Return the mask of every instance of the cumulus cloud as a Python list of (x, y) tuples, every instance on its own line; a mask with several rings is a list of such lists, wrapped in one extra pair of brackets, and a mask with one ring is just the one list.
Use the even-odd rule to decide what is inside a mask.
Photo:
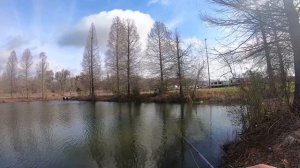
[(154, 22), (153, 18), (148, 14), (143, 13), (139, 11), (125, 10), (116, 9), (109, 11), (103, 11), (97, 14), (88, 16), (84, 18), (72, 28), (68, 28), (68, 30), (63, 31), (58, 40), (58, 44), (61, 46), (71, 46), (80, 47), (84, 46), (89, 29), (92, 22), (94, 22), (96, 29), (98, 40), (99, 45), (102, 51), (104, 51), (106, 47), (108, 36), (113, 19), (117, 16), (123, 19), (127, 19), (129, 18), (134, 20), (137, 27), (138, 33), (139, 33), (142, 46), (142, 50), (146, 48), (146, 44), (147, 36), (151, 29)]

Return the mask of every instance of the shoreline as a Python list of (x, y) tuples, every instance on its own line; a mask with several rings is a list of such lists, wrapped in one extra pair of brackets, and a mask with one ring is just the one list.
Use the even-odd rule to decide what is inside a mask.
[[(197, 90), (193, 101), (190, 96), (186, 96), (182, 99), (177, 95), (179, 95), (178, 91), (171, 91), (166, 93), (162, 95), (156, 95), (153, 93), (143, 92), (139, 95), (133, 95), (129, 98), (125, 95), (119, 95), (121, 96), (114, 95), (110, 93), (103, 93), (100, 95), (96, 95), (96, 101), (117, 102), (138, 102), (142, 103), (143, 102), (148, 103), (146, 102), (161, 103), (218, 103), (222, 103), (226, 104), (235, 103), (239, 103), (240, 101), (239, 89), (236, 87), (228, 87), (224, 88), (206, 88)], [(48, 93), (49, 95), (44, 99), (37, 96), (33, 96), (28, 99), (26, 97), (16, 96), (12, 98), (7, 96), (5, 97), (0, 97), (0, 103), (28, 102), (35, 101), (44, 101), (59, 100), (63, 100), (63, 95), (59, 95), (56, 93)], [(79, 96), (75, 93), (67, 95), (73, 100), (82, 101), (90, 101), (89, 96)]]
[(298, 160), (300, 157), (300, 120), (298, 116), (296, 116), (290, 112), (287, 111), (283, 112), (277, 112), (278, 114), (271, 118), (267, 118), (260, 124), (253, 128), (248, 129), (241, 133), (240, 137), (233, 141), (223, 145), (223, 149), (225, 153), (223, 157), (223, 161), (219, 167), (225, 168), (238, 167), (247, 167), (256, 165), (261, 164), (265, 164), (276, 167), (299, 167), (300, 165)]
[[(239, 102), (239, 98), (237, 95), (233, 96), (223, 95), (213, 95), (202, 97), (197, 97), (193, 100), (189, 97), (184, 97), (183, 99), (176, 95), (167, 95), (157, 96), (150, 94), (141, 94), (143, 95), (133, 96), (129, 98), (127, 96), (123, 96), (107, 95), (96, 96), (96, 102), (119, 102), (123, 103), (126, 102), (147, 103), (179, 103), (212, 104), (216, 103), (221, 104), (228, 104), (237, 103)], [(28, 99), (24, 97), (17, 97), (9, 98), (5, 97), (0, 97), (0, 103), (8, 103), (27, 102), (44, 101), (63, 100), (63, 98), (63, 96), (57, 96), (53, 97), (48, 97), (44, 99), (40, 97), (31, 97)], [(65, 101), (91, 101), (89, 97), (87, 96), (70, 96), (71, 100), (64, 100)]]

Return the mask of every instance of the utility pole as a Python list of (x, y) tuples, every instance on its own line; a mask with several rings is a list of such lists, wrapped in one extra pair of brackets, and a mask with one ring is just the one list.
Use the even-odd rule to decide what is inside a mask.
[(209, 62), (208, 53), (207, 44), (207, 40), (205, 37), (205, 45), (206, 55), (207, 61), (208, 75), (208, 86), (210, 89), (210, 73)]

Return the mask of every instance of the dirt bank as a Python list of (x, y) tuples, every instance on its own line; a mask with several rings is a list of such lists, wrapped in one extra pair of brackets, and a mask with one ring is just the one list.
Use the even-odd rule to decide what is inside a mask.
[(278, 167), (293, 168), (300, 167), (300, 118), (294, 115), (289, 112), (278, 112), (271, 118), (267, 118), (259, 125), (254, 128), (245, 131), (237, 141), (233, 143), (224, 146), (226, 153), (223, 164), (219, 167), (229, 168), (244, 167), (251, 166), (262, 163)]

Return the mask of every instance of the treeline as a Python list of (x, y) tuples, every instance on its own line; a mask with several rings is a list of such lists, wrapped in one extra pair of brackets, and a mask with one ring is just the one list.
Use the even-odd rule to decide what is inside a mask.
[[(150, 90), (158, 90), (158, 94), (164, 94), (167, 90), (169, 86), (170, 80), (173, 80), (173, 85), (177, 85), (179, 89), (179, 94), (180, 98), (184, 98), (185, 94), (185, 86), (190, 86), (191, 83), (188, 84), (186, 79), (192, 79), (188, 76), (195, 73), (197, 70), (203, 70), (197, 60), (193, 58), (192, 53), (193, 53), (191, 45), (184, 45), (178, 32), (173, 33), (166, 27), (164, 23), (159, 22), (155, 22), (148, 36), (147, 47), (145, 52), (141, 52), (141, 46), (140, 37), (137, 31), (137, 28), (133, 20), (129, 19), (123, 20), (116, 16), (113, 20), (110, 30), (107, 46), (105, 61), (106, 76), (102, 82), (104, 88), (113, 92), (118, 96), (124, 95), (128, 97), (136, 96), (140, 93), (142, 83), (141, 83), (145, 76), (153, 80), (157, 80), (157, 84)], [(101, 73), (99, 54), (99, 50), (97, 42), (96, 30), (94, 24), (92, 24), (90, 30), (86, 45), (82, 64), (83, 70), (83, 74), (86, 78), (88, 85), (90, 95), (93, 100), (95, 99), (95, 81), (98, 81)], [(148, 73), (143, 75), (141, 72)]]
[[(218, 51), (219, 57), (230, 70), (235, 63), (244, 63), (254, 62), (254, 68), (265, 70), (266, 73), (248, 72), (247, 77), (253, 80), (252, 85), (244, 88), (245, 93), (254, 95), (247, 97), (247, 101), (258, 109), (259, 113), (254, 113), (255, 115), (260, 114), (265, 115), (265, 113), (261, 112), (263, 107), (261, 101), (272, 98), (277, 98), (279, 102), (283, 101), (291, 107), (292, 111), (298, 114), (300, 113), (300, 33), (299, 14), (298, 10), (299, 6), (299, 1), (289, 0), (268, 0), (264, 1), (248, 0), (211, 0), (216, 8), (215, 12), (221, 17), (202, 15), (202, 19), (211, 24), (225, 28), (229, 32), (227, 37), (224, 40), (225, 44), (221, 47), (227, 50)], [(293, 95), (289, 92), (294, 91)], [(291, 76), (296, 78), (290, 78)], [(255, 88), (251, 90), (254, 86)]]
[(33, 58), (29, 49), (24, 50), (19, 63), (16, 53), (12, 52), (7, 62), (6, 69), (2, 77), (4, 85), (4, 92), (9, 93), (10, 96), (17, 95), (29, 98), (31, 93), (40, 93), (41, 97), (45, 99), (46, 93), (59, 93), (63, 95), (67, 92), (76, 92), (80, 95), (89, 95), (92, 101), (96, 99), (96, 90), (105, 90), (113, 93), (117, 96), (125, 96), (130, 97), (139, 95), (142, 90), (153, 91), (157, 94), (161, 95), (171, 88), (178, 87), (180, 97), (183, 98), (194, 91), (204, 65), (197, 59), (200, 49), (195, 46), (183, 42), (178, 32), (171, 32), (162, 22), (155, 22), (149, 34), (145, 51), (142, 51), (140, 38), (135, 23), (132, 19), (123, 19), (116, 17), (111, 25), (104, 62), (105, 67), (101, 67), (98, 42), (96, 28), (92, 22), (87, 38), (82, 61), (82, 71), (80, 75), (76, 76), (71, 76), (71, 71), (63, 69), (55, 73), (49, 67), (46, 54), (43, 51), (39, 56), (39, 62), (35, 67), (33, 64)]
[(49, 62), (48, 64), (46, 53), (42, 52), (39, 55), (38, 62), (35, 66), (32, 53), (31, 53), (30, 49), (26, 49), (23, 53), (19, 59), (18, 58), (16, 52), (12, 51), (8, 59), (5, 70), (2, 76), (2, 80), (1, 90), (3, 93), (7, 93), (12, 97), (26, 97), (28, 100), (34, 93), (34, 97), (39, 97), (46, 98), (48, 93), (60, 93), (62, 96), (66, 91), (70, 91), (74, 90), (76, 78), (71, 76), (71, 71), (63, 69), (54, 73), (49, 67)]

